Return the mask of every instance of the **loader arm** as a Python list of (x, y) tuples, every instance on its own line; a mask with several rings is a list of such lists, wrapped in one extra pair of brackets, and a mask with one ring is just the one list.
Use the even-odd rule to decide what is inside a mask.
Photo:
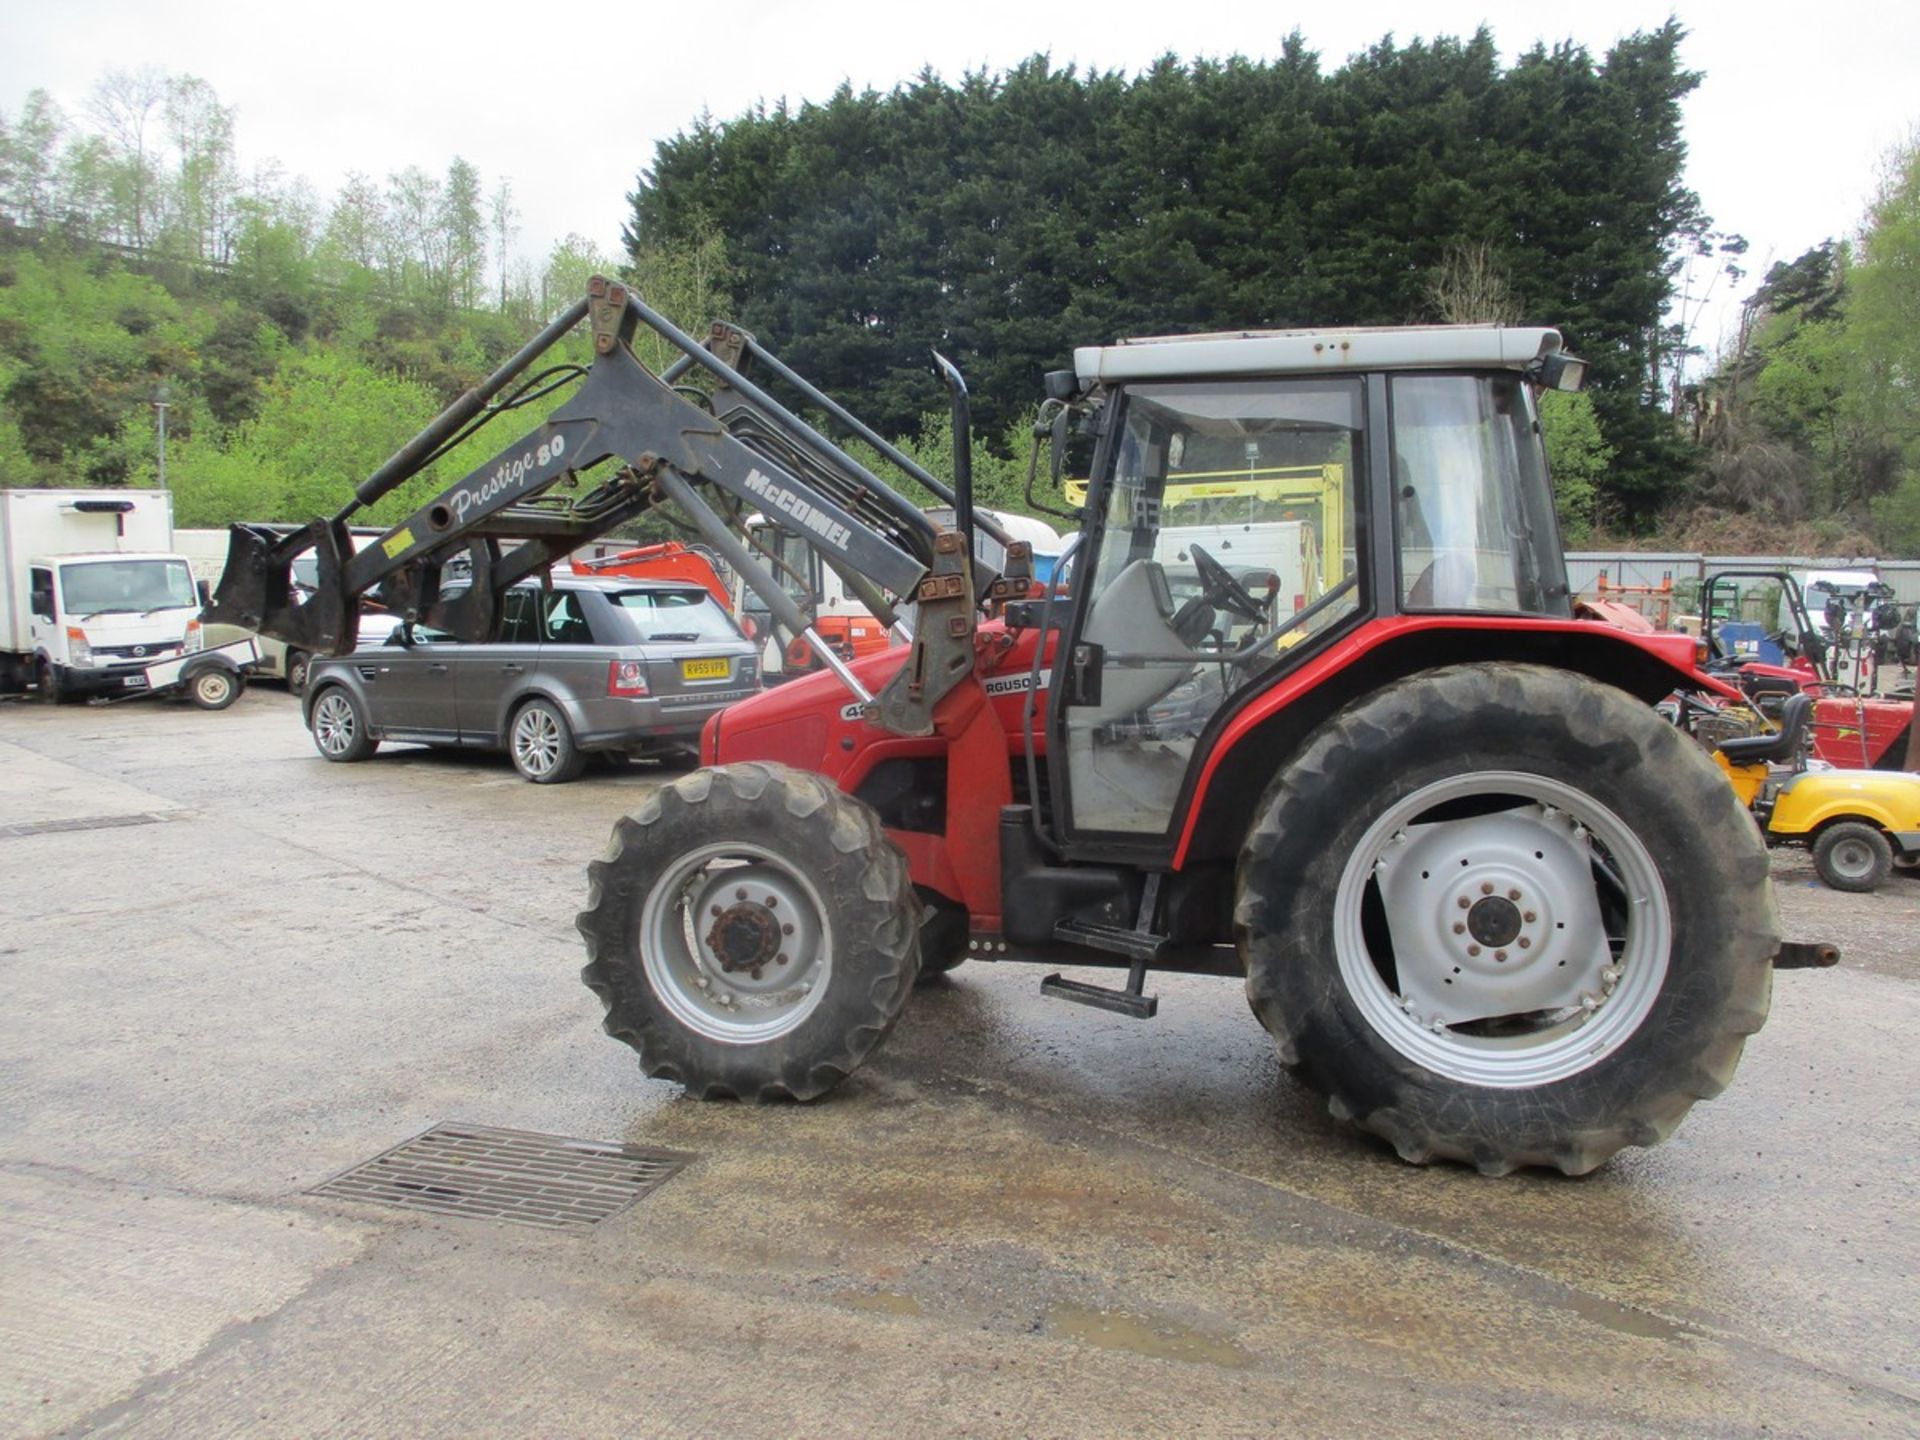
[[(485, 381), (454, 403), (367, 480), (338, 514), (298, 528), (234, 525), (226, 567), (206, 613), (209, 619), (246, 626), (311, 652), (345, 654), (356, 644), (358, 609), (366, 599), (472, 642), (497, 635), (503, 596), (511, 586), (657, 505), (671, 503), (724, 555), (791, 634), (810, 635), (812, 623), (765, 562), (738, 542), (726, 518), (759, 509), (799, 534), (883, 613), (891, 614), (887, 596), (933, 606), (939, 625), (921, 624), (911, 660), (875, 706), (873, 718), (904, 733), (930, 733), (932, 706), (965, 672), (956, 662), (963, 649), (970, 664), (976, 595), (1000, 579), (958, 560), (972, 545), (940, 544), (940, 527), (863, 465), (782, 405), (731, 363), (750, 353), (751, 336), (719, 324), (702, 346), (623, 286), (595, 276), (586, 297)], [(594, 353), (573, 394), (542, 424), (445, 489), (356, 554), (346, 526), (356, 511), (379, 500), (468, 434), (512, 408), (516, 399), (490, 404), (584, 318), (591, 325)], [(650, 372), (634, 353), (631, 341), (643, 323), (682, 354), (662, 376)], [(761, 352), (759, 358), (863, 437), (872, 433)], [(700, 403), (674, 382), (697, 366), (715, 382), (712, 402)], [(317, 587), (304, 597), (290, 578), (293, 560), (310, 552), (316, 557)], [(846, 672), (841, 677), (862, 704), (874, 699)], [(467, 573), (448, 576), (448, 566), (463, 559)], [(930, 479), (908, 461), (913, 479)]]

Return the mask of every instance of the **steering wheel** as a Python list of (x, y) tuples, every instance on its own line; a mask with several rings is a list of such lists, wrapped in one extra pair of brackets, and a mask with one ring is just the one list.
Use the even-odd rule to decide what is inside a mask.
[(1225, 609), (1249, 621), (1259, 621), (1265, 617), (1265, 609), (1223, 565), (1197, 544), (1189, 544), (1188, 550), (1197, 568), (1204, 591), (1203, 597), (1210, 606)]

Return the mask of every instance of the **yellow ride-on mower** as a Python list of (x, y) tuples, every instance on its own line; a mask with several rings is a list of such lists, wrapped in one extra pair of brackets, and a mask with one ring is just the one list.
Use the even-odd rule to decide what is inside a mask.
[(1807, 770), (1805, 752), (1813, 701), (1803, 693), (1790, 698), (1782, 709), (1779, 731), (1723, 740), (1713, 753), (1741, 800), (1757, 818), (1769, 845), (1786, 843), (1810, 845), (1817, 872), (1828, 887), (1847, 892), (1869, 892), (1878, 888), (1895, 864), (1911, 869), (1920, 864), (1920, 774), (1872, 770)]

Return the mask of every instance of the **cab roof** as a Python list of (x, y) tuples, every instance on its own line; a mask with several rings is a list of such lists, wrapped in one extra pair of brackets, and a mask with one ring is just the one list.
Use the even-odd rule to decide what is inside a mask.
[(1111, 346), (1077, 348), (1074, 353), (1076, 376), (1082, 385), (1151, 379), (1179, 379), (1254, 375), (1332, 373), (1390, 369), (1502, 368), (1519, 370), (1563, 347), (1560, 333), (1553, 328), (1476, 325), (1247, 331), (1124, 339)]

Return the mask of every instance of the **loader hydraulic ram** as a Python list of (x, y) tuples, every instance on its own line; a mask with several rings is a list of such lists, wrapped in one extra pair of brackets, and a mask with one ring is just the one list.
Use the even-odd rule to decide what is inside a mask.
[[(1541, 386), (1577, 387), (1580, 369), (1551, 329), (1460, 327), (1211, 335), (1087, 347), (1048, 381), (1036, 435), (1052, 434), (1054, 479), (1072, 434), (1092, 444), (1080, 529), (1043, 588), (1031, 584), (1016, 545), (1004, 576), (976, 560), (966, 455), (946, 487), (729, 325), (697, 344), (621, 286), (596, 279), (588, 298), (393, 457), (336, 517), (289, 532), (240, 526), (211, 612), (317, 651), (350, 649), (363, 597), (471, 640), (494, 633), (503, 589), (652, 507), (670, 505), (801, 636), (810, 622), (738, 530), (749, 507), (802, 535), (904, 642), (735, 704), (707, 724), (699, 769), (652, 790), (589, 869), (585, 979), (644, 1068), (704, 1096), (816, 1098), (860, 1064), (892, 1027), (919, 981), (970, 960), (1115, 967), (1125, 982), (1108, 988), (1049, 974), (1043, 994), (1143, 1018), (1155, 1012), (1149, 971), (1235, 975), (1298, 1077), (1407, 1159), (1587, 1172), (1625, 1145), (1655, 1143), (1729, 1081), (1745, 1040), (1765, 1020), (1779, 939), (1764, 847), (1713, 764), (1652, 709), (1675, 688), (1720, 691), (1683, 636), (1637, 636), (1572, 617), (1534, 401)], [(548, 420), (357, 554), (345, 523), (486, 420), (563, 381), (577, 387)], [(950, 532), (774, 397), (777, 388), (954, 507)], [(583, 318), (594, 336), (589, 366), (515, 381)], [(680, 353), (656, 376), (630, 342), (644, 323)], [(291, 561), (316, 553), (318, 590), (293, 586)], [(965, 386), (946, 366), (960, 424)]]

